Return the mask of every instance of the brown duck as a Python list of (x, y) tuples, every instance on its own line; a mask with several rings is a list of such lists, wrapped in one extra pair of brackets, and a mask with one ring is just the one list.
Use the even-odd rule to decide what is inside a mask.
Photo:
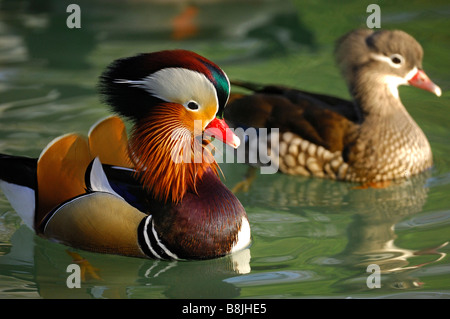
[(237, 82), (233, 84), (252, 90), (252, 95), (233, 94), (225, 111), (225, 118), (231, 127), (279, 128), (279, 143), (268, 147), (272, 151), (271, 160), (279, 165), (280, 171), (287, 174), (322, 177), (366, 184), (381, 185), (389, 181), (404, 178), (424, 171), (432, 166), (432, 152), (426, 136), (404, 107), (399, 97), (398, 85), (411, 85), (441, 95), (441, 89), (431, 81), (422, 69), (423, 49), (415, 39), (403, 31), (390, 31), (354, 30), (338, 40), (335, 52), (336, 60), (348, 85), (353, 101), (325, 95), (310, 93), (295, 89), (274, 85), (262, 86), (244, 82)]

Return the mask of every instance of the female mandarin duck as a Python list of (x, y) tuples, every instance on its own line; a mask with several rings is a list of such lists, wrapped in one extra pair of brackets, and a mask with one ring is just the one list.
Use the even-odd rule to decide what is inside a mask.
[(113, 62), (101, 77), (99, 88), (106, 101), (115, 112), (131, 120), (134, 124), (129, 142), (124, 124), (117, 116), (109, 117), (92, 128), (87, 139), (73, 133), (56, 139), (47, 146), (38, 159), (1, 155), (0, 160), (0, 185), (13, 206), (25, 222), (41, 236), (79, 249), (130, 256), (166, 259), (202, 259), (219, 257), (246, 247), (250, 244), (250, 229), (245, 210), (239, 201), (218, 178), (218, 166), (211, 152), (211, 136), (237, 148), (239, 141), (221, 118), (229, 93), (229, 82), (225, 73), (214, 63), (192, 52), (179, 50), (138, 55)]
[[(279, 167), (282, 172), (289, 174), (321, 177), (362, 183), (374, 186), (385, 186), (389, 181), (420, 173), (432, 166), (432, 153), (427, 138), (399, 100), (398, 85), (412, 85), (433, 92), (439, 97), (442, 91), (427, 76), (422, 69), (423, 50), (419, 43), (409, 35), (401, 31), (388, 31), (356, 30), (344, 36), (338, 41), (335, 53), (337, 61), (348, 84), (353, 101), (277, 86), (269, 86), (263, 87), (247, 83), (236, 84), (255, 91), (253, 95), (232, 94), (229, 104), (224, 113), (229, 126), (279, 128), (279, 156)], [(278, 161), (274, 156), (272, 160)]]

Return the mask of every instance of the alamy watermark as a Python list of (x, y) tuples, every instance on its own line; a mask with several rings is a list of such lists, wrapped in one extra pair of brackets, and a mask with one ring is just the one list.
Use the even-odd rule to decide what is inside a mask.
[[(235, 135), (242, 141), (240, 147), (232, 151), (223, 147), (222, 144), (212, 146), (208, 145), (204, 145), (188, 133), (184, 134), (181, 130), (174, 130), (170, 138), (175, 141), (174, 146), (171, 151), (171, 160), (175, 163), (191, 163), (212, 162), (213, 159), (204, 152), (215, 153), (214, 159), (218, 163), (244, 163), (256, 165), (260, 167), (261, 174), (275, 174), (278, 170), (278, 161), (279, 128), (270, 129), (264, 128), (250, 128), (246, 129), (240, 128), (227, 128), (228, 132), (227, 137)], [(223, 132), (216, 128), (208, 128), (201, 135), (202, 139), (204, 137), (223, 139)], [(194, 132), (201, 132), (202, 124), (202, 120), (194, 120)]]
[(67, 27), (71, 29), (76, 28), (78, 29), (81, 28), (81, 9), (79, 5), (75, 4), (71, 4), (67, 6), (66, 11), (68, 13), (72, 13), (67, 17), (66, 22)]
[(375, 4), (369, 4), (367, 7), (366, 11), (367, 13), (371, 13), (367, 18), (366, 23), (367, 27), (371, 29), (376, 28), (381, 28), (381, 10), (379, 5)]
[(366, 282), (367, 287), (371, 289), (376, 288), (381, 288), (381, 270), (378, 264), (371, 264), (367, 267), (366, 271), (371, 274), (367, 277)]
[[(81, 7), (77, 4), (69, 4), (66, 9), (66, 12), (70, 14), (66, 20), (67, 27), (71, 29), (76, 28), (78, 29), (81, 28)], [(379, 5), (375, 4), (369, 4), (367, 7), (366, 12), (371, 14), (367, 17), (366, 24), (368, 28), (381, 28), (381, 10)]]
[(67, 276), (66, 283), (67, 287), (71, 289), (74, 288), (81, 288), (81, 269), (79, 265), (77, 264), (69, 264), (66, 269), (66, 272), (71, 273), (68, 277)]

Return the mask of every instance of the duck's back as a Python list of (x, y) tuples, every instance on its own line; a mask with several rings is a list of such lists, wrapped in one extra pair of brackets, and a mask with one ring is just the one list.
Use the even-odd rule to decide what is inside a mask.
[(287, 174), (324, 177), (335, 179), (341, 179), (348, 166), (346, 163), (348, 147), (356, 141), (358, 134), (360, 117), (358, 108), (350, 101), (335, 97), (318, 94), (277, 86), (265, 86), (257, 89), (254, 94), (248, 95), (232, 94), (230, 101), (225, 111), (225, 118), (233, 128), (241, 127), (245, 129), (251, 127), (268, 129), (277, 128), (279, 141), (277, 146), (271, 145), (271, 159), (276, 162), (282, 172)]

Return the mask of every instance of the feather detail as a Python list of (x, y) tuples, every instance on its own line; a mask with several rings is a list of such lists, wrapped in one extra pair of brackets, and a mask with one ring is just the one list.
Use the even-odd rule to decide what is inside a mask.
[(103, 119), (92, 126), (89, 132), (88, 136), (90, 151), (92, 158), (99, 157), (101, 163), (131, 168), (131, 161), (128, 154), (128, 139), (125, 125), (119, 117), (115, 116), (110, 116)]
[(196, 184), (202, 177), (205, 171), (210, 167), (217, 174), (217, 164), (210, 150), (211, 146), (205, 147), (201, 139), (201, 132), (194, 132), (191, 121), (184, 113), (184, 109), (181, 105), (168, 103), (153, 111), (134, 126), (130, 142), (130, 149), (138, 177), (143, 186), (153, 193), (156, 199), (166, 202), (170, 201), (176, 203), (180, 202), (187, 190), (196, 193)]
[(77, 134), (67, 134), (53, 140), (42, 152), (37, 163), (37, 175), (38, 195), (35, 219), (35, 225), (38, 227), (47, 214), (51, 210), (62, 202), (84, 193), (85, 191), (84, 177), (85, 171), (91, 160), (89, 145), (87, 139)]

